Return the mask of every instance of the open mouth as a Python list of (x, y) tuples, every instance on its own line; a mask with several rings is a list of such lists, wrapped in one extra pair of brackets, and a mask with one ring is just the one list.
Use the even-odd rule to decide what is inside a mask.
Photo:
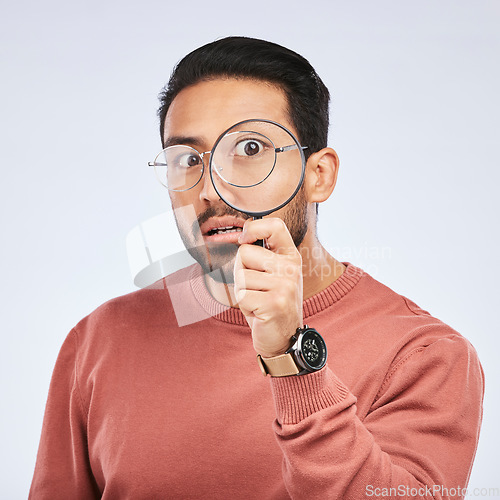
[(245, 223), (245, 219), (241, 217), (230, 215), (224, 215), (207, 218), (199, 227), (202, 235), (206, 243), (215, 244), (225, 244), (238, 245), (238, 239)]
[(226, 234), (236, 232), (240, 232), (242, 231), (242, 227), (234, 226), (225, 226), (227, 227), (214, 228), (209, 230), (206, 234), (210, 236), (217, 234)]

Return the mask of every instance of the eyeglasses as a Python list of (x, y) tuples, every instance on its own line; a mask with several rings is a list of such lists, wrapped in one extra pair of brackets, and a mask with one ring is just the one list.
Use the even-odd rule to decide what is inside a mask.
[(299, 148), (304, 150), (308, 147), (295, 144), (276, 147), (275, 143), (289, 141), (291, 135), (284, 127), (265, 121), (252, 120), (252, 128), (248, 131), (249, 123), (243, 123), (240, 129), (233, 127), (219, 138), (214, 149), (201, 153), (188, 145), (174, 145), (163, 149), (149, 165), (154, 167), (156, 175), (161, 184), (171, 191), (180, 192), (186, 191), (196, 186), (202, 178), (205, 168), (204, 156), (210, 154), (212, 158), (211, 164), (213, 172), (225, 183), (238, 188), (247, 188), (256, 186), (265, 181), (271, 174), (275, 167), (278, 154), (288, 152)]

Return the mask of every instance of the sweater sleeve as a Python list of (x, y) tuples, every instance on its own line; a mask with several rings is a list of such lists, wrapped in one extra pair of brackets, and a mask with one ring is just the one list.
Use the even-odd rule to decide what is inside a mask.
[(29, 498), (35, 500), (95, 499), (101, 496), (92, 475), (88, 455), (86, 427), (87, 415), (79, 392), (76, 367), (77, 345), (76, 331), (72, 330), (61, 347), (52, 376), (45, 412), (40, 443)]
[(274, 429), (283, 454), (283, 478), (290, 496), (295, 499), (412, 498), (458, 499), (464, 495), (476, 449), (482, 415), (483, 373), (474, 349), (463, 337), (439, 339), (429, 345), (416, 348), (403, 357), (388, 373), (369, 411), (361, 421), (357, 415), (356, 398), (328, 367), (316, 373), (298, 377), (271, 378), (271, 382), (277, 413)]

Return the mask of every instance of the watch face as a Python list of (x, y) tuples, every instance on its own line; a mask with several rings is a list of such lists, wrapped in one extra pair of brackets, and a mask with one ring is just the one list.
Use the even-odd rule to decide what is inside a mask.
[(319, 370), (326, 364), (327, 351), (325, 343), (323, 339), (315, 329), (309, 329), (303, 333), (300, 349), (302, 359), (305, 363), (307, 368), (314, 370)]

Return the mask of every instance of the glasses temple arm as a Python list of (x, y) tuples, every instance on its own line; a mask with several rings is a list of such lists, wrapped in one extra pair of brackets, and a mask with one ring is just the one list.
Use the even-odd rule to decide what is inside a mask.
[[(297, 148), (297, 145), (291, 145), (282, 147), (278, 148), (275, 148), (275, 152), (278, 153), (289, 151), (295, 148)], [(301, 146), (302, 151), (309, 148), (306, 146)]]

